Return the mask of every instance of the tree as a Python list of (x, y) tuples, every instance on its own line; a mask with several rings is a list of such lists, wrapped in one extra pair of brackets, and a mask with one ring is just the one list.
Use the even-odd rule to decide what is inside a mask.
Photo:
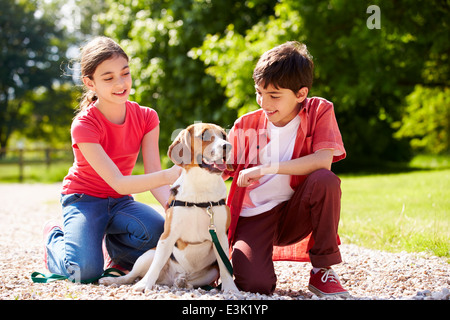
[(205, 73), (205, 67), (202, 61), (192, 59), (189, 53), (193, 48), (201, 45), (206, 35), (223, 31), (228, 23), (233, 22), (238, 32), (244, 32), (262, 17), (272, 14), (276, 0), (228, 1), (178, 0), (159, 1), (129, 0), (119, 2), (108, 0), (109, 9), (99, 17), (100, 23), (104, 26), (106, 35), (110, 36), (119, 42), (130, 57), (135, 91), (133, 98), (142, 105), (152, 107), (158, 112), (161, 123), (160, 148), (165, 151), (170, 144), (172, 132), (196, 121), (214, 122), (226, 127), (231, 127), (236, 117), (236, 110), (228, 109), (225, 104), (226, 100), (223, 89), (214, 78)]
[(254, 90), (251, 78), (252, 70), (259, 56), (268, 49), (289, 40), (298, 40), (306, 43), (315, 61), (315, 80), (311, 94), (324, 97), (333, 102), (350, 161), (359, 162), (363, 160), (406, 160), (411, 155), (407, 140), (393, 138), (401, 119), (406, 96), (412, 92), (418, 83), (441, 90), (448, 86), (449, 18), (449, 6), (447, 1), (436, 1), (431, 5), (424, 6), (416, 1), (373, 1), (381, 10), (380, 29), (369, 27), (367, 9), (367, 3), (347, 0), (328, 1), (286, 0), (276, 4), (274, 15), (262, 18), (259, 22), (244, 32), (236, 32), (233, 23), (229, 24), (225, 33), (208, 36), (202, 46), (192, 51), (193, 57), (204, 61), (208, 74), (214, 76), (224, 88), (228, 98), (227, 106), (242, 113), (257, 107), (252, 96)]
[(56, 28), (43, 12), (36, 11), (36, 2), (32, 1), (6, 0), (0, 0), (2, 11), (0, 18), (0, 70), (3, 70), (0, 74), (0, 148), (6, 147), (13, 130), (23, 129), (26, 125), (26, 120), (28, 116), (25, 100), (34, 89), (41, 88), (46, 88), (50, 90), (55, 81), (59, 80), (61, 75), (60, 64), (65, 56), (66, 46), (61, 40), (63, 36), (63, 30)]
[(448, 87), (443, 90), (439, 88), (429, 88), (418, 85), (412, 93), (406, 97), (406, 105), (404, 115), (401, 121), (397, 123), (399, 129), (394, 136), (401, 138), (406, 137), (411, 139), (410, 143), (414, 150), (431, 154), (450, 154), (450, 88)]
[(78, 104), (77, 100), (82, 96), (81, 90), (77, 90), (71, 82), (61, 83), (56, 83), (47, 89), (43, 87), (29, 92), (24, 96), (21, 108), (21, 113), (26, 115), (23, 120), (23, 127), (20, 131), (21, 136), (29, 138), (32, 141), (40, 140), (53, 147), (53, 148), (70, 146), (71, 141), (70, 130), (71, 123), (75, 114), (74, 111)]

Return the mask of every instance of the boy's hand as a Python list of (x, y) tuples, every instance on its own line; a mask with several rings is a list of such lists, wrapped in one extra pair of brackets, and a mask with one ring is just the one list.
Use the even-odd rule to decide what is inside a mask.
[(240, 187), (246, 187), (253, 183), (255, 181), (262, 177), (260, 167), (253, 167), (251, 168), (242, 170), (239, 173), (237, 184)]
[(279, 166), (261, 165), (263, 166), (258, 166), (242, 170), (239, 173), (237, 184), (240, 187), (246, 187), (258, 180), (263, 176), (267, 174), (273, 174), (277, 173), (277, 167)]

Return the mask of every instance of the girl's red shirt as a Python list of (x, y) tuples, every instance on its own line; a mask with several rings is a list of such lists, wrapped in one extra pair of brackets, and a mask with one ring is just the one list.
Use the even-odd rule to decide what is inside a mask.
[(108, 155), (117, 166), (123, 175), (131, 175), (136, 162), (144, 135), (154, 129), (159, 123), (159, 118), (155, 110), (147, 107), (143, 107), (134, 102), (126, 101), (126, 117), (124, 123), (119, 125), (110, 122), (92, 103), (88, 108), (77, 115), (71, 126), (72, 146), (74, 154), (74, 162), (63, 182), (62, 190), (62, 194), (80, 193), (102, 198), (110, 197), (115, 198), (122, 197), (105, 182), (95, 171), (89, 164), (77, 146), (78, 143), (96, 143), (100, 144)]

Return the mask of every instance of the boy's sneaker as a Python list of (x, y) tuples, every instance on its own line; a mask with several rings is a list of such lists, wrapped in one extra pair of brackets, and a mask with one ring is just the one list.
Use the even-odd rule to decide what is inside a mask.
[(308, 289), (319, 297), (333, 296), (346, 297), (351, 296), (341, 285), (338, 277), (336, 273), (330, 268), (323, 268), (315, 274), (311, 270)]

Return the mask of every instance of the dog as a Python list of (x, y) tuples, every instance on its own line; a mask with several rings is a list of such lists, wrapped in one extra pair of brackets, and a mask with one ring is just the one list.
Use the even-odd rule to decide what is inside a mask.
[(168, 202), (170, 207), (166, 211), (164, 230), (155, 248), (148, 251), (138, 258), (132, 269), (127, 275), (120, 277), (107, 277), (99, 280), (99, 284), (124, 284), (131, 283), (137, 278), (141, 278), (132, 289), (136, 291), (143, 291), (150, 290), (157, 284), (187, 288), (198, 287), (211, 284), (220, 276), (223, 291), (238, 291), (232, 276), (221, 259), (211, 239), (209, 228), (213, 223), (217, 231), (217, 237), (224, 252), (228, 252), (228, 241), (226, 233), (230, 223), (230, 211), (224, 202), (228, 191), (221, 175), (225, 169), (233, 170), (231, 166), (226, 164), (226, 159), (230, 152), (232, 146), (227, 140), (227, 134), (222, 128), (214, 124), (202, 123), (195, 123), (180, 132), (168, 150), (168, 155), (173, 163), (183, 168), (181, 175), (173, 184)]

